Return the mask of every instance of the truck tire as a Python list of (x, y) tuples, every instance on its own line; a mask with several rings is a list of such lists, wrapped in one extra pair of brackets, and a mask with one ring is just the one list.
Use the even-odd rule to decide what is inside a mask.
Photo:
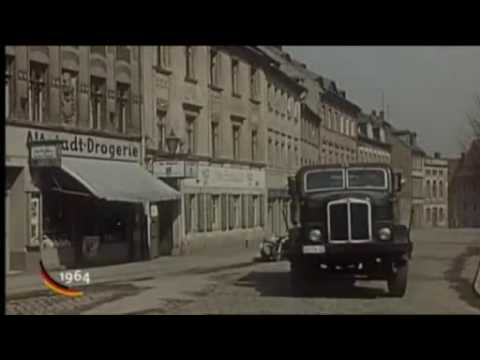
[(310, 279), (312, 274), (309, 272), (309, 268), (302, 262), (298, 260), (294, 260), (290, 262), (290, 287), (292, 295), (296, 297), (299, 296), (304, 296), (308, 294), (309, 287), (310, 283)]
[(404, 262), (404, 263), (396, 265), (396, 269), (391, 272), (387, 280), (389, 294), (394, 297), (403, 297), (406, 293), (408, 278), (408, 262)]

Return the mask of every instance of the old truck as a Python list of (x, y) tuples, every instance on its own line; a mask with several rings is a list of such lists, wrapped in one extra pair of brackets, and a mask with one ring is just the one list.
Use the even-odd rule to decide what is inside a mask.
[(293, 226), (289, 231), (289, 245), (287, 257), (290, 264), (290, 281), (295, 294), (304, 294), (312, 285), (313, 280), (320, 286), (322, 281), (335, 281), (335, 274), (354, 279), (386, 280), (389, 292), (392, 296), (401, 297), (406, 293), (409, 262), (411, 258), (413, 247), (410, 237), (410, 224), (399, 224), (395, 209), (397, 199), (396, 195), (401, 189), (403, 182), (401, 174), (395, 173), (392, 168), (384, 164), (357, 164), (351, 165), (319, 165), (302, 167), (295, 175), (287, 180), (291, 199), (291, 221)]

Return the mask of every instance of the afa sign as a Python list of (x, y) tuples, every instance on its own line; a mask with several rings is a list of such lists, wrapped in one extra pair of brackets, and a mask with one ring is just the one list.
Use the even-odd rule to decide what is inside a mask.
[(51, 141), (30, 142), (29, 146), (30, 148), (30, 164), (35, 167), (52, 167), (61, 165), (61, 141), (55, 140), (49, 140)]

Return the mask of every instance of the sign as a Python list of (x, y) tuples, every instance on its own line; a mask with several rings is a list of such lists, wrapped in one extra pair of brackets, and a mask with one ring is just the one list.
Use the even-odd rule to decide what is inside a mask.
[(51, 167), (60, 166), (61, 162), (61, 141), (50, 141), (30, 142), (30, 160), (31, 166), (38, 167)]
[(162, 178), (192, 178), (197, 177), (198, 173), (198, 166), (195, 162), (177, 161), (155, 161), (153, 165), (153, 173), (155, 177)]
[(139, 141), (115, 139), (103, 137), (50, 130), (45, 130), (15, 126), (8, 125), (6, 128), (6, 152), (9, 156), (18, 157), (29, 157), (29, 145), (34, 142), (53, 140), (61, 141), (61, 154), (65, 157), (73, 156), (78, 157), (139, 162), (141, 154)]
[(266, 184), (266, 177), (265, 170), (261, 169), (239, 168), (234, 168), (211, 165), (206, 165), (202, 164), (198, 166), (196, 178), (200, 181), (186, 179), (185, 185), (195, 187), (204, 186), (221, 188), (222, 187), (230, 187), (250, 189), (254, 188), (259, 190), (265, 188)]

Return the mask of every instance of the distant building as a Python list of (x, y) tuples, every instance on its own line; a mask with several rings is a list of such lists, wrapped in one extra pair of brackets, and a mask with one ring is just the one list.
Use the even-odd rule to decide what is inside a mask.
[(417, 133), (407, 130), (397, 130), (392, 127), (392, 135), (391, 139), (392, 145), (392, 166), (394, 170), (402, 173), (405, 182), (399, 195), (398, 209), (401, 223), (407, 225), (410, 223), (410, 218), (411, 212), (413, 209), (412, 227), (422, 227), (424, 223), (424, 191), (423, 187), (424, 181), (424, 159), (426, 156), (425, 152), (417, 145)]
[(451, 161), (451, 177), (449, 191), (450, 215), (450, 226), (455, 228), (470, 227), (480, 227), (480, 139), (478, 138), (472, 142), (470, 147), (466, 153), (462, 155), (458, 163)]
[(357, 162), (371, 163), (373, 162), (391, 164), (391, 149), (392, 147), (389, 140), (389, 124), (384, 121), (384, 113), (382, 110), (378, 116), (374, 110), (370, 115), (364, 114), (359, 115), (358, 126)]
[(424, 210), (424, 225), (427, 227), (448, 227), (448, 160), (441, 158), (439, 153), (435, 153), (434, 157), (426, 157), (424, 161), (424, 187), (425, 191)]

